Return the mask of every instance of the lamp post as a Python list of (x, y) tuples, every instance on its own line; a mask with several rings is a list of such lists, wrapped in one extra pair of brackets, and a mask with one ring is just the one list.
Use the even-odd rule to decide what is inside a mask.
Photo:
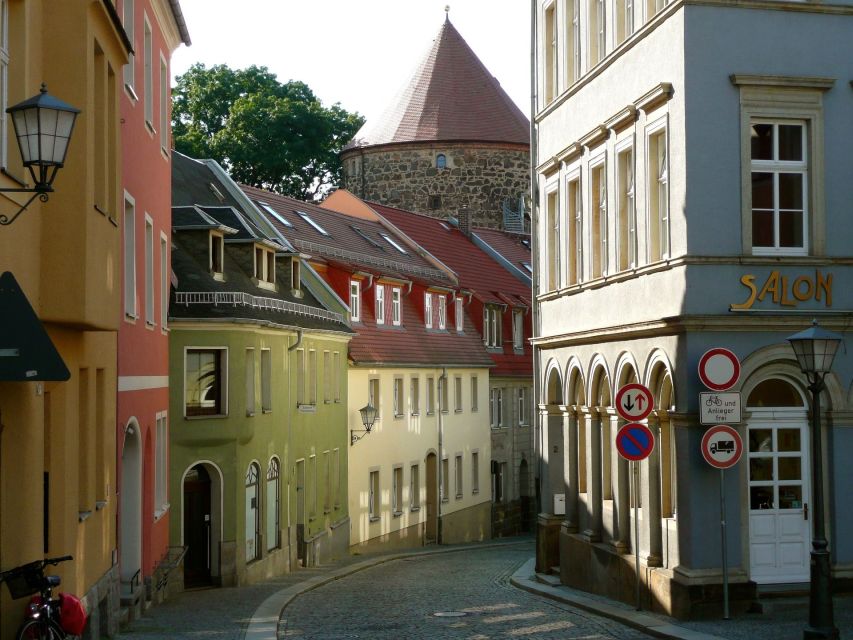
[(52, 185), (59, 168), (63, 166), (76, 118), (80, 110), (65, 103), (50, 95), (43, 83), (39, 94), (8, 108), (6, 112), (11, 115), (16, 137), (24, 166), (29, 170), (34, 186), (22, 188), (0, 188), (0, 192), (33, 193), (28, 201), (10, 218), (4, 214), (0, 214), (0, 225), (10, 225), (37, 196), (43, 202), (48, 201), (48, 194), (54, 191)]
[[(351, 430), (351, 446), (370, 432), (375, 422), (377, 415), (377, 411), (370, 403), (359, 410), (364, 428), (363, 430)], [(355, 435), (362, 432), (361, 436)]]
[(825, 533), (824, 516), (823, 471), (820, 414), (820, 392), (825, 388), (824, 381), (826, 375), (831, 369), (836, 352), (842, 340), (841, 336), (823, 329), (813, 320), (813, 326), (808, 329), (787, 338), (794, 351), (801, 369), (807, 378), (812, 396), (811, 431), (813, 502), (813, 532), (810, 577), (809, 625), (804, 629), (804, 638), (839, 638), (839, 632), (834, 624), (829, 551)]

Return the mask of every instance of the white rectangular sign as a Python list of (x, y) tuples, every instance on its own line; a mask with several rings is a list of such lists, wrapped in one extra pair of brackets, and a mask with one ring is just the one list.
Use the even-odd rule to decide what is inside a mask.
[(729, 425), (741, 423), (741, 392), (701, 392), (700, 397), (700, 424), (707, 425), (727, 424)]

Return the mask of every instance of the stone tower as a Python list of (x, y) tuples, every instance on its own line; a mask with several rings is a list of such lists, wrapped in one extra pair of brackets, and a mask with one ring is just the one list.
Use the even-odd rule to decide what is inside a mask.
[(478, 58), (448, 19), (444, 22), (431, 48), (408, 84), (379, 120), (367, 122), (342, 153), (345, 188), (364, 199), (437, 217), (458, 216), (458, 212), (467, 207), (471, 224), (478, 226), (502, 227), (505, 203), (517, 211), (519, 199), (529, 193), (529, 122)]

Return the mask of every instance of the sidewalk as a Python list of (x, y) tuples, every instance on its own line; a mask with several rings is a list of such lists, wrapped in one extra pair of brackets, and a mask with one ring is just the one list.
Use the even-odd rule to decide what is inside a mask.
[[(554, 576), (538, 576), (535, 572), (535, 559), (531, 559), (517, 570), (510, 580), (513, 585), (529, 592), (615, 620), (656, 637), (680, 640), (711, 640), (718, 639), (741, 640), (801, 640), (808, 617), (808, 596), (775, 597), (761, 598), (763, 614), (745, 614), (726, 620), (679, 621), (663, 615), (649, 612), (637, 611), (630, 605), (563, 586)], [(853, 638), (853, 595), (846, 594), (834, 598), (835, 625), (839, 628), (841, 638)]]

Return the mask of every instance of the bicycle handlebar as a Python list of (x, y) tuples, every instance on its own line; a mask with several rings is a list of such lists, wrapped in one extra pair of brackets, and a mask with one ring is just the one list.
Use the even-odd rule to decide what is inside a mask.
[(49, 565), (55, 566), (62, 562), (73, 560), (73, 556), (69, 555), (59, 557), (47, 558), (31, 562), (0, 573), (0, 583), (2, 583), (7, 577), (17, 575), (23, 572), (30, 571), (36, 571), (40, 572)]
[(60, 557), (50, 558), (46, 558), (43, 562), (43, 566), (51, 565), (55, 566), (62, 562), (73, 560), (73, 555), (66, 555)]

